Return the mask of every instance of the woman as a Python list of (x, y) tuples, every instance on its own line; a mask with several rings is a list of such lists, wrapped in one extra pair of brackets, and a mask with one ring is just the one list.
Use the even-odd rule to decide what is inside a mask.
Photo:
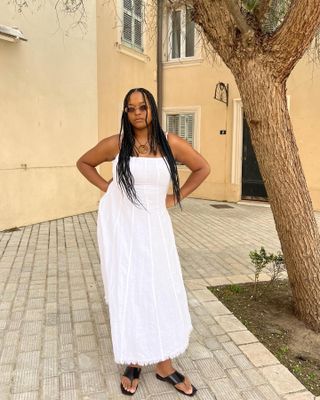
[[(158, 379), (171, 383), (178, 391), (192, 397), (197, 390), (191, 383), (189, 379), (173, 368), (171, 359), (184, 352), (188, 346), (192, 327), (184, 285), (170, 217), (167, 209), (178, 203), (181, 209), (181, 200), (194, 191), (209, 174), (210, 168), (206, 160), (183, 139), (173, 133), (164, 133), (160, 126), (156, 104), (153, 96), (148, 90), (141, 88), (129, 90), (124, 100), (120, 134), (111, 136), (102, 140), (78, 160), (77, 166), (81, 173), (93, 184), (105, 192), (100, 201), (98, 211), (97, 232), (105, 297), (109, 310), (112, 342), (115, 362), (127, 365), (120, 382), (121, 389), (124, 394), (133, 395), (137, 389), (142, 365), (156, 364), (155, 371)], [(98, 174), (95, 167), (105, 161), (112, 161), (113, 178), (108, 182)], [(183, 186), (179, 189), (179, 179), (175, 159), (189, 167), (192, 172)], [(173, 194), (166, 194), (171, 180), (173, 187)]]

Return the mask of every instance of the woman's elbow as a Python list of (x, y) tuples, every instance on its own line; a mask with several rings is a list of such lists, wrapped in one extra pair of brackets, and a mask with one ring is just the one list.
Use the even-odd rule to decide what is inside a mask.
[(210, 174), (211, 170), (211, 168), (209, 164), (210, 163), (206, 163), (205, 167), (204, 168), (206, 176), (206, 177)]

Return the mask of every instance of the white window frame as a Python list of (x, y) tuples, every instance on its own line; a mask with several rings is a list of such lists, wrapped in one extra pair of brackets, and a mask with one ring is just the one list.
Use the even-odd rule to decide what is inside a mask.
[[(182, 106), (180, 107), (162, 107), (162, 126), (165, 127), (164, 131), (167, 131), (167, 115), (174, 114), (194, 114), (193, 129), (194, 127), (193, 138), (193, 148), (200, 153), (200, 134), (199, 136), (200, 128), (201, 106)], [(180, 168), (188, 168), (182, 164), (178, 164), (177, 167)]]
[(167, 22), (167, 34), (168, 32), (167, 39), (167, 61), (171, 62), (196, 60), (200, 58), (199, 49), (197, 45), (199, 38), (196, 23), (194, 30), (194, 56), (185, 56), (186, 40), (186, 7), (179, 7), (173, 11), (181, 11), (181, 26), (180, 49), (180, 58), (172, 58), (172, 10), (168, 11)]
[(119, 38), (118, 42), (122, 45), (137, 52), (137, 53), (144, 54), (145, 50), (145, 34), (144, 30), (145, 10), (146, 5), (144, 0), (140, 0), (142, 1), (142, 12), (141, 20), (142, 29), (141, 30), (141, 48), (137, 46), (133, 43), (128, 41), (123, 38), (124, 22), (123, 16), (124, 14), (124, 0), (118, 0), (118, 8), (120, 16), (121, 22), (119, 31)]

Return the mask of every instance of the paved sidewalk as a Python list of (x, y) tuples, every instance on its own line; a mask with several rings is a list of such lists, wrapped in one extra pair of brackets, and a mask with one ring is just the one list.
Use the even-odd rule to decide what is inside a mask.
[[(92, 212), (24, 227), (14, 232), (0, 233), (0, 400), (80, 400), (125, 399), (120, 391), (119, 378), (124, 366), (114, 364), (107, 307), (104, 303), (96, 236), (96, 212)], [(218, 209), (212, 207), (216, 202), (189, 198), (183, 201), (184, 210), (170, 209), (187, 292), (194, 329), (187, 352), (174, 360), (174, 365), (188, 376), (198, 389), (196, 398), (203, 400), (311, 400), (315, 399), (277, 359), (207, 290), (206, 286), (230, 282), (246, 282), (254, 279), (254, 269), (250, 264), (248, 252), (263, 245), (269, 251), (278, 251), (280, 247), (274, 227), (273, 218), (269, 208), (239, 204), (229, 204), (232, 208)], [(167, 383), (155, 379), (152, 366), (145, 366), (134, 399), (166, 400), (187, 399)]]

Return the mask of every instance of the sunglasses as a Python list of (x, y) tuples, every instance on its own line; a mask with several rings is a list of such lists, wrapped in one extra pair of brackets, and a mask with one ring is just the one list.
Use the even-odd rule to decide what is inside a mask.
[(143, 112), (147, 111), (148, 107), (146, 104), (141, 105), (136, 107), (130, 106), (125, 107), (124, 110), (127, 113), (131, 113), (135, 112), (136, 108), (137, 109), (141, 112)]

